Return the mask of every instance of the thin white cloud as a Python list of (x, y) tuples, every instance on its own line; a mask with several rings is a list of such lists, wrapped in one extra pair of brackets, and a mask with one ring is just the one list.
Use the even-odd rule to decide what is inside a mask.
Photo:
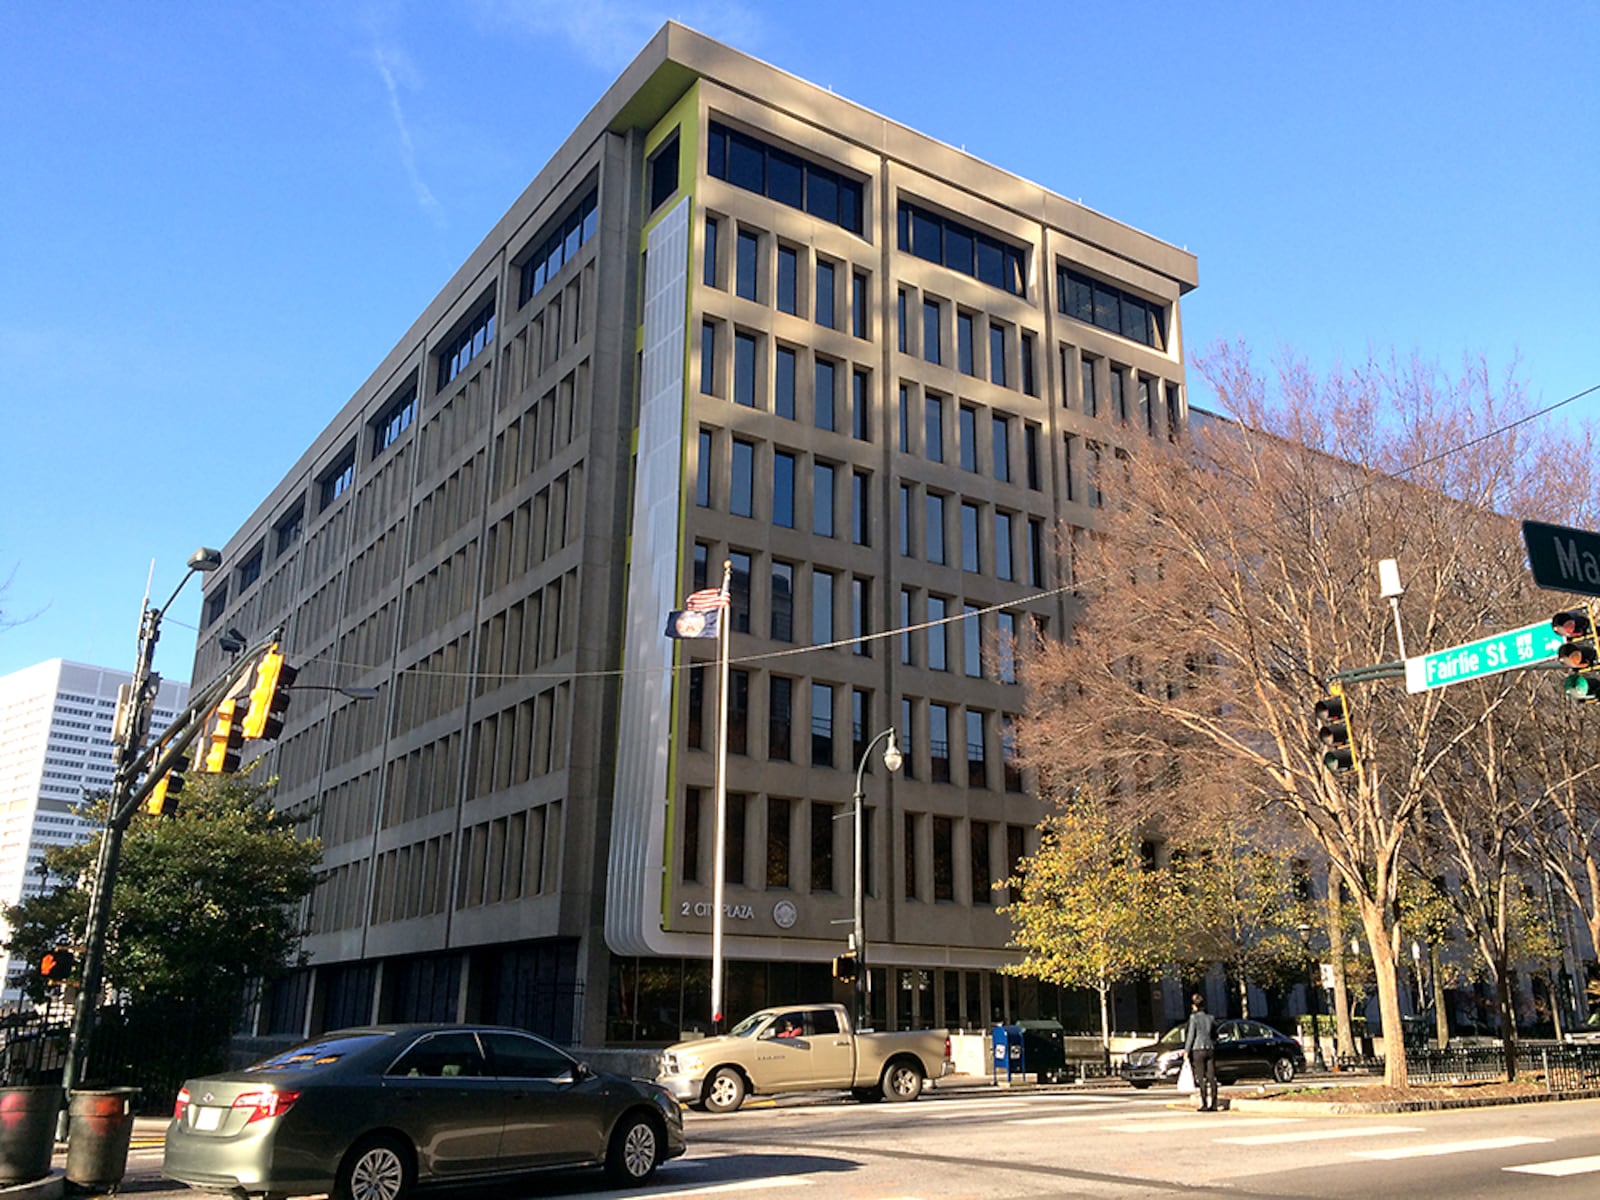
[(418, 167), (414, 143), (401, 100), (401, 87), (416, 88), (417, 82), (416, 73), (404, 51), (392, 46), (379, 43), (373, 46), (372, 60), (385, 87), (393, 120), (398, 134), (401, 158), (414, 195), (419, 205), (437, 227), (443, 229), (447, 223), (443, 208), (422, 177)]
[(589, 64), (611, 73), (626, 65), (668, 19), (672, 20), (750, 52), (759, 40), (761, 21), (757, 7), (734, 0), (704, 0), (671, 6), (649, 0), (480, 0), (480, 8), (488, 19), (513, 26), (533, 35), (563, 37)]

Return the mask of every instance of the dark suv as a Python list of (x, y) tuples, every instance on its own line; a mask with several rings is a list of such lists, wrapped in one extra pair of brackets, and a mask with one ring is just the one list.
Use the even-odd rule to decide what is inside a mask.
[[(1230, 1019), (1218, 1022), (1215, 1063), (1219, 1082), (1228, 1083), (1247, 1077), (1270, 1078), (1283, 1083), (1290, 1082), (1305, 1066), (1304, 1052), (1296, 1041), (1258, 1021)], [(1159, 1041), (1135, 1048), (1126, 1054), (1120, 1070), (1122, 1077), (1135, 1088), (1146, 1088), (1157, 1082), (1176, 1082), (1183, 1063), (1185, 1024), (1179, 1024), (1167, 1032)]]

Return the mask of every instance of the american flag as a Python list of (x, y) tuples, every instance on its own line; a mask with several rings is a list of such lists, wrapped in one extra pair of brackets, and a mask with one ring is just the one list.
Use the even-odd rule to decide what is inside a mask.
[(689, 594), (685, 599), (684, 608), (688, 611), (713, 611), (729, 607), (729, 597), (718, 588), (707, 588)]

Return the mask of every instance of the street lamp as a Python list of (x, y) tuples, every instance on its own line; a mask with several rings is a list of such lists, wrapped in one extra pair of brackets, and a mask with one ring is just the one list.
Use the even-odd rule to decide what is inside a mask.
[(856, 977), (854, 981), (855, 1009), (852, 1021), (859, 1029), (866, 1021), (866, 999), (868, 986), (864, 908), (864, 835), (863, 824), (864, 794), (864, 775), (872, 753), (880, 742), (886, 742), (882, 756), (883, 765), (892, 774), (900, 769), (904, 759), (895, 741), (895, 729), (891, 727), (877, 734), (863, 751), (858, 765), (853, 802), (853, 841), (854, 887), (851, 947), (856, 957)]
[(1312, 1010), (1313, 1026), (1313, 1056), (1315, 1069), (1320, 1072), (1326, 1071), (1326, 1064), (1320, 1044), (1320, 982), (1313, 979), (1313, 962), (1310, 950), (1310, 940), (1311, 928), (1309, 924), (1301, 923), (1296, 928), (1306, 955), (1307, 993)]
[[(153, 609), (146, 598), (141, 616), (135, 671), (117, 712), (111, 748), (115, 771), (108, 801), (107, 818), (96, 861), (86, 923), (81, 980), (63, 1069), (62, 1086), (69, 1097), (81, 1076), (99, 1004), (111, 894), (119, 861), (123, 834), (136, 806), (131, 799), (143, 762), (141, 748), (149, 733), (154, 704), (161, 680), (151, 669), (163, 617), (193, 574), (211, 572), (222, 565), (222, 552), (202, 546), (188, 559), (187, 570), (164, 605)], [(66, 1134), (66, 1109), (60, 1117), (60, 1133)]]

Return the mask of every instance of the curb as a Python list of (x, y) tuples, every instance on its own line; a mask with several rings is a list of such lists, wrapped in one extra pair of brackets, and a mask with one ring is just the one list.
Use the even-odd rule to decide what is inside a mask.
[(1321, 1115), (1351, 1115), (1441, 1111), (1456, 1109), (1482, 1108), (1600, 1098), (1600, 1089), (1579, 1090), (1508, 1097), (1469, 1097), (1406, 1101), (1338, 1102), (1293, 1101), (1264, 1098), (1225, 1098), (1230, 1109), (1245, 1112), (1314, 1116)]

